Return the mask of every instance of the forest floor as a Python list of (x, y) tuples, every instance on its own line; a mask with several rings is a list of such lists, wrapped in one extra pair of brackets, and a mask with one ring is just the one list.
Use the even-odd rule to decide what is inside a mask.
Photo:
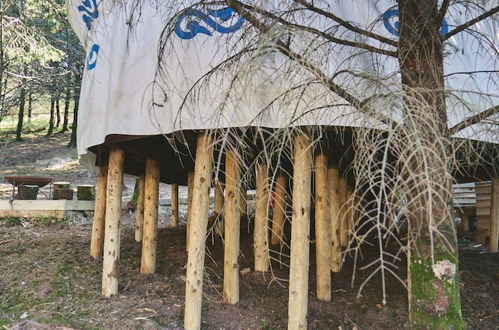
[[(100, 293), (102, 261), (90, 258), (88, 254), (91, 228), (91, 214), (80, 214), (59, 222), (48, 219), (29, 220), (16, 218), (0, 219), (0, 328), (35, 329), (69, 328), (82, 329), (110, 328), (115, 329), (182, 329), (183, 318), (186, 256), (185, 249), (185, 227), (170, 228), (168, 223), (169, 211), (166, 206), (160, 209), (157, 273), (148, 276), (139, 274), (141, 245), (134, 240), (132, 215), (123, 210), (119, 294), (109, 299), (103, 298)], [(202, 329), (286, 329), (288, 292), (287, 288), (288, 270), (287, 250), (273, 251), (272, 272), (263, 274), (253, 271), (251, 223), (244, 222), (242, 228), (240, 268), (243, 272), (240, 281), (240, 302), (235, 305), (224, 304), (221, 293), (223, 282), (223, 249), (221, 241), (216, 237), (208, 239), (202, 315)], [(377, 275), (366, 285), (361, 295), (357, 296), (359, 284), (369, 275), (368, 271), (357, 271), (354, 288), (351, 286), (353, 263), (348, 257), (341, 273), (332, 273), (332, 302), (321, 302), (315, 296), (315, 263), (312, 257), (310, 272), (308, 319), (309, 329), (397, 329), (407, 327), (407, 301), (405, 288), (393, 276), (387, 279), (387, 305), (382, 305), (381, 280)], [(12, 174), (33, 175), (48, 175), (59, 181), (69, 181), (73, 185), (95, 183), (95, 173), (79, 166), (75, 150), (66, 148), (68, 133), (48, 137), (28, 135), (23, 142), (5, 142), (0, 148), (0, 176)], [(488, 254), (481, 246), (467, 244), (460, 247), (461, 296), (463, 316), (468, 327), (475, 329), (491, 329), (499, 327), (499, 254)], [(125, 178), (124, 205), (133, 190), (135, 178)], [(11, 186), (3, 183), (0, 187), (0, 198), (10, 199)], [(377, 258), (376, 250), (365, 250), (363, 255), (366, 260)], [(161, 185), (161, 199), (169, 198), (168, 185)], [(399, 277), (405, 278), (405, 263), (400, 263)], [(315, 246), (312, 241), (310, 252), (314, 255)]]

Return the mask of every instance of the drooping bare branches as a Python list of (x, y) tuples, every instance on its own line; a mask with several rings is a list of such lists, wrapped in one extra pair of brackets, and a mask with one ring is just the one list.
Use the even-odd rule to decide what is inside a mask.
[(499, 12), (499, 6), (497, 6), (471, 20), (468, 21), (456, 27), (444, 36), (444, 40), (446, 40), (464, 31), (473, 25), (486, 19), (490, 17), (491, 17)]
[(490, 108), (477, 114), (467, 118), (463, 121), (455, 125), (449, 129), (449, 131), (448, 135), (451, 136), (468, 127), (473, 125), (484, 121), (484, 120), (497, 114), (499, 114), (499, 105)]

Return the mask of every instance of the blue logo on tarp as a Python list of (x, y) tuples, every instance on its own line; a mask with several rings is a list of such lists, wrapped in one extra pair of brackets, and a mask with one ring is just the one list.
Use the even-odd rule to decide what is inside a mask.
[[(210, 10), (206, 13), (205, 13), (197, 9), (188, 9), (178, 18), (175, 27), (175, 32), (178, 37), (182, 39), (192, 39), (198, 34), (204, 34), (212, 37), (212, 31), (199, 24), (203, 22), (214, 31), (225, 34), (232, 33), (240, 29), (244, 23), (244, 18), (240, 16), (230, 7), (220, 9)], [(228, 26), (221, 25), (220, 23), (224, 23), (236, 20), (232, 25)], [(183, 29), (181, 25), (186, 20), (185, 29)]]
[(100, 46), (96, 44), (93, 44), (88, 55), (87, 60), (87, 70), (91, 70), (95, 68), (97, 64), (97, 60), (100, 48)]
[[(389, 9), (382, 15), (383, 19), (383, 22), (384, 26), (388, 32), (396, 36), (399, 36), (399, 27), (400, 29), (399, 16), (398, 9)], [(440, 30), (440, 34), (443, 35), (447, 34), (449, 32), (449, 28), (447, 23), (445, 19), (442, 20), (442, 25)]]
[(77, 7), (78, 11), (82, 12), (82, 18), (88, 30), (91, 30), (91, 25), (93, 21), (99, 17), (99, 12), (98, 12), (96, 0), (82, 0), (82, 5), (81, 5)]

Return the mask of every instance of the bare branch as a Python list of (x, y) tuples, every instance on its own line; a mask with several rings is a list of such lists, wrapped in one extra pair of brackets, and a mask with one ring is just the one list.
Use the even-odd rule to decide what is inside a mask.
[(445, 35), (443, 39), (446, 40), (459, 33), (463, 31), (473, 25), (499, 12), (499, 6), (497, 6), (492, 9), (467, 22), (463, 24), (458, 26), (454, 29)]
[(439, 10), (437, 18), (437, 22), (441, 22), (445, 16), (447, 12), (450, 2), (450, 0), (444, 0), (442, 4), (440, 9)]
[(299, 3), (308, 9), (314, 12), (329, 18), (337, 22), (342, 26), (352, 31), (366, 36), (377, 40), (391, 46), (397, 47), (398, 42), (382, 36), (367, 30), (361, 29), (353, 25), (330, 12), (326, 11), (315, 6), (307, 1), (301, 0), (295, 0), (295, 2)]
[(470, 126), (481, 122), (492, 115), (499, 114), (499, 105), (490, 108), (473, 116), (469, 117), (463, 121), (455, 125), (448, 130), (448, 135), (451, 136), (464, 129)]
[[(325, 39), (334, 43), (348, 46), (367, 50), (376, 53), (380, 54), (394, 57), (398, 57), (397, 51), (386, 50), (364, 43), (355, 41), (351, 41), (337, 38), (330, 34), (312, 27), (289, 22), (286, 20), (261, 8), (253, 6), (246, 5), (241, 3), (242, 7), (250, 11), (253, 11), (264, 16), (272, 19), (286, 26), (292, 27), (300, 30), (315, 34)], [(364, 30), (355, 28), (360, 31), (369, 32)]]

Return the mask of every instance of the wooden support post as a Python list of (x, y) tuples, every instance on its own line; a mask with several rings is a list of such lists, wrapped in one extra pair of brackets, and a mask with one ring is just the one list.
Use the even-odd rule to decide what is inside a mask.
[(342, 265), (341, 249), (340, 238), (341, 222), (340, 217), (340, 208), (341, 206), (339, 194), (339, 172), (337, 168), (333, 167), (328, 167), (328, 177), (329, 197), (330, 207), (329, 214), (331, 225), (331, 239), (332, 243), (331, 254), (331, 269), (333, 272), (337, 272), (341, 271)]
[(340, 241), (341, 247), (346, 247), (348, 244), (348, 229), (347, 206), (346, 201), (347, 203), (348, 187), (347, 180), (343, 178), (339, 178), (339, 188), (340, 210), (339, 214), (340, 218)]
[(106, 209), (106, 193), (108, 168), (107, 164), (103, 164), (100, 168), (98, 179), (97, 191), (97, 195), (95, 205), (94, 214), (91, 237), (90, 256), (94, 258), (99, 258), (102, 254), (103, 247), (104, 241), (104, 232)]
[(179, 206), (179, 198), (178, 200), (179, 194), (178, 196), (179, 191), (178, 184), (172, 184), (171, 187), (171, 225), (172, 227), (176, 227), (178, 226)]
[(499, 178), (493, 178), (492, 183), (491, 208), (490, 217), (489, 242), (489, 252), (494, 253), (498, 253), (499, 227)]
[(269, 193), (268, 170), (267, 165), (261, 164), (257, 164), (256, 169), (256, 176), (255, 217), (254, 240), (255, 271), (266, 272), (269, 270), (269, 260), (270, 262), (268, 239), (268, 207)]
[(118, 293), (118, 265), (120, 257), (120, 222), (122, 202), (123, 170), (124, 159), (125, 154), (123, 150), (115, 149), (111, 149), (109, 157), (107, 180), (106, 206), (105, 221), (105, 230), (103, 263), (102, 284), (102, 293), (106, 298)]
[(468, 215), (464, 212), (462, 212), (462, 218), (461, 216), (462, 222), (462, 230), (465, 232), (470, 232), (470, 219), (469, 215)]
[(216, 216), (218, 216), (222, 214), (223, 206), (224, 202), (223, 183), (219, 181), (218, 180), (215, 184), (215, 188), (214, 207), (214, 211)]
[(188, 330), (196, 329), (200, 329), (201, 323), (201, 315), (205, 250), (208, 216), (209, 194), (212, 170), (213, 140), (208, 135), (202, 134), (197, 138), (197, 143), (195, 165), (195, 171), (193, 183), (191, 222), (190, 229), (190, 239), (188, 249), (185, 304), (184, 321), (184, 328)]
[(285, 218), (286, 206), (286, 194), (287, 178), (285, 174), (281, 173), (277, 175), (275, 182), (273, 215), (272, 224), (271, 244), (273, 245), (282, 244), (283, 234), (283, 230)]
[(214, 211), (216, 219), (216, 221), (214, 229), (215, 233), (221, 237), (223, 237), (224, 227), (223, 214), (222, 216), (224, 201), (224, 185), (222, 182), (218, 181), (215, 184), (215, 192)]
[(237, 153), (233, 150), (228, 150), (226, 154), (225, 171), (226, 176), (225, 184), (226, 182), (225, 211), (224, 220), (225, 224), (224, 255), (224, 278), (223, 293), (224, 301), (231, 304), (236, 304), (239, 300), (239, 266), (238, 261), (240, 246), (240, 199), (241, 195), (239, 191), (240, 185), (240, 170), (237, 159)]
[(243, 187), (242, 183), (239, 189), (240, 193), (239, 203), (240, 207), (240, 211), (241, 217), (243, 217), (247, 215), (247, 190), (244, 188)]
[(144, 211), (144, 206), (145, 184), (145, 176), (140, 174), (138, 181), (138, 188), (136, 204), (136, 211), (135, 238), (136, 242), (142, 242), (143, 233)]
[(292, 221), (291, 244), (290, 267), (288, 322), (288, 329), (307, 329), (308, 292), (309, 264), (309, 246), (310, 216), (311, 174), (312, 159), (310, 138), (305, 134), (300, 134), (295, 139), (293, 189)]
[(316, 243), (316, 274), (317, 296), (319, 300), (326, 301), (331, 301), (331, 237), (330, 233), (331, 229), (331, 224), (329, 220), (328, 181), (327, 183), (328, 162), (327, 155), (320, 153), (315, 156), (315, 221)]
[(160, 165), (158, 160), (152, 159), (147, 159), (146, 162), (145, 183), (144, 196), (144, 219), (142, 244), (141, 267), (140, 272), (144, 274), (151, 274), (155, 273), (156, 263), (157, 241), (157, 224), (158, 218), (159, 188)]
[(189, 173), (188, 171), (188, 193), (187, 210), (186, 231), (186, 250), (188, 250), (189, 243), (190, 223), (190, 215), (192, 211), (192, 206), (191, 208), (192, 203), (194, 183), (194, 172), (190, 171)]
[(348, 186), (347, 193), (347, 201), (346, 199), (347, 207), (346, 211), (347, 231), (347, 241), (349, 242), (353, 232), (354, 224), (354, 193), (352, 188)]

